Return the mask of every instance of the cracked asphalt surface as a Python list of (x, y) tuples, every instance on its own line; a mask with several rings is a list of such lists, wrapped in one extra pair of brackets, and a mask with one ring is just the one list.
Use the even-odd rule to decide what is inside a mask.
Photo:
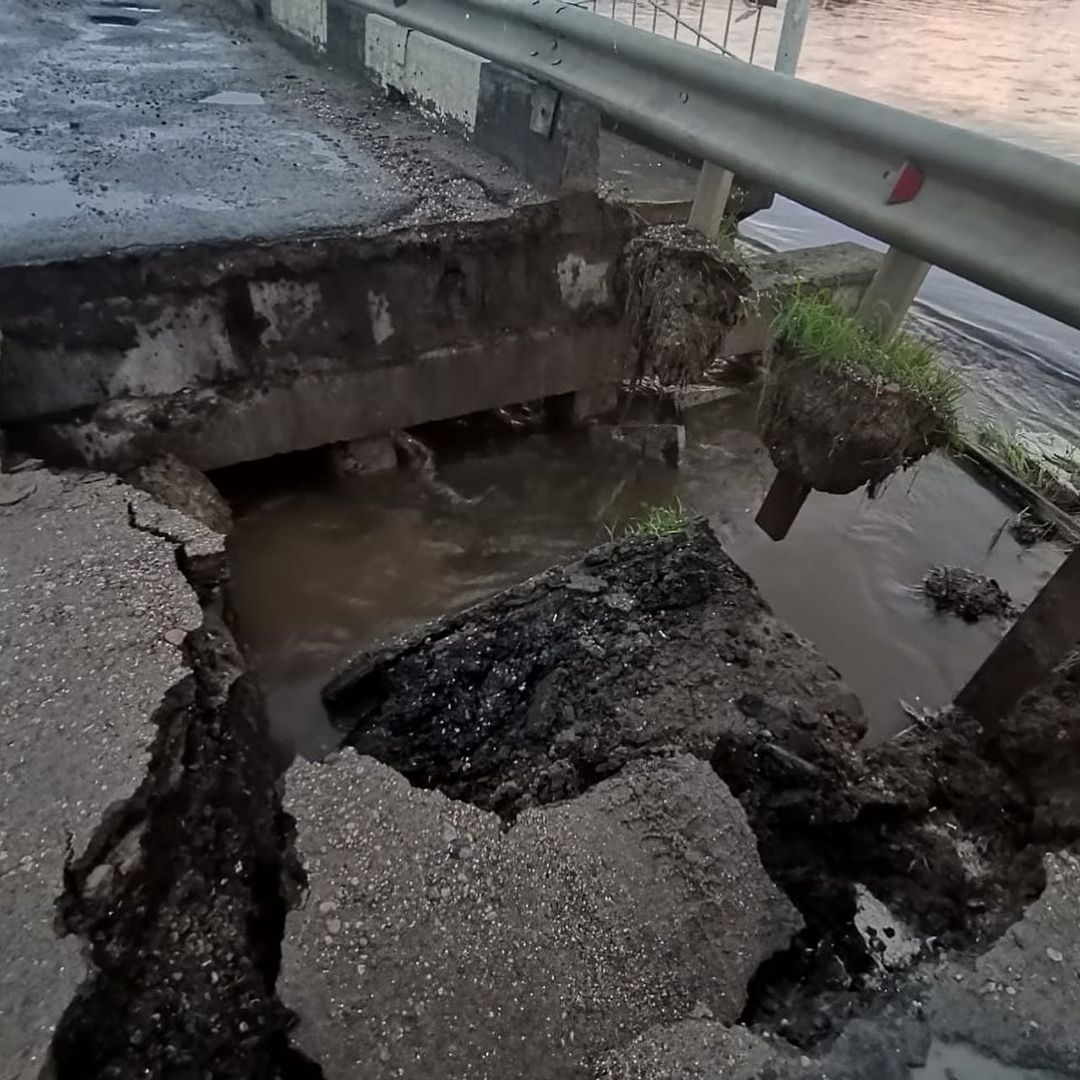
[[(167, 532), (171, 519), (144, 494), (102, 474), (59, 474), (40, 469), (1, 477), (7, 487), (17, 480), (23, 499), (0, 509), (0, 928), (0, 1074), (4, 1079), (37, 1076), (54, 1026), (82, 979), (85, 971), (77, 942), (55, 937), (52, 904), (61, 891), (65, 850), (81, 851), (110, 804), (131, 794), (142, 781), (155, 728), (151, 719), (166, 690), (188, 673), (178, 642), (203, 619), (197, 599), (176, 565), (175, 543), (131, 520)], [(205, 552), (221, 547), (221, 538), (184, 520), (184, 537)]]
[(139, 11), (136, 26), (94, 23), (95, 5), (72, 0), (7, 0), (0, 8), (0, 262), (9, 264), (216, 239), (261, 238), (345, 229), (363, 233), (432, 220), (456, 220), (503, 213), (532, 194), (514, 171), (426, 123), (422, 118), (351, 80), (304, 63), (230, 5), (201, 0), (164, 0), (159, 11)]

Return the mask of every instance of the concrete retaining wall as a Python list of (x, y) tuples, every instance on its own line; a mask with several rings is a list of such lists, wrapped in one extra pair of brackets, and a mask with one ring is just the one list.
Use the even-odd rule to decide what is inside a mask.
[(620, 300), (614, 293), (614, 260), (637, 227), (629, 213), (583, 195), (523, 209), (504, 219), (423, 228), (374, 238), (337, 237), (266, 244), (212, 245), (0, 270), (0, 327), (4, 336), (4, 362), (0, 375), (0, 421), (14, 425), (57, 459), (123, 469), (152, 453), (171, 452), (204, 470), (513, 403), (617, 383), (625, 353)]
[(364, 8), (363, 0), (239, 0), (298, 45), (314, 49), (336, 67), (404, 98), (451, 130), (512, 165), (531, 183), (550, 193), (594, 189), (599, 156), (599, 113), (594, 108), (567, 98), (535, 80), (421, 32), (410, 29)]

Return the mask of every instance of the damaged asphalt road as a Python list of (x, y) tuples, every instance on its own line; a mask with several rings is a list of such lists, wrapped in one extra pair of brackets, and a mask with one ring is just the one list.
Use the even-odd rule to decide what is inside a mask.
[(739, 806), (705, 762), (684, 755), (637, 762), (573, 801), (524, 813), (505, 835), (496, 816), (433, 792), (420, 791), (385, 766), (346, 749), (333, 762), (295, 767), (289, 778), (288, 806), (300, 821), (299, 846), (306, 852), (310, 891), (303, 907), (288, 918), (281, 994), (302, 1016), (295, 1038), (330, 1080), (355, 1076), (568, 1078), (588, 1076), (592, 1058), (654, 1023), (696, 1014), (731, 1023), (742, 1013), (748, 983), (761, 961), (785, 944), (802, 920), (760, 867), (754, 837)]
[(495, 215), (533, 195), (510, 168), (446, 135), (373, 90), (329, 72), (312, 70), (229, 5), (206, 0), (166, 0), (131, 12), (132, 25), (93, 21), (96, 8), (77, 0), (7, 0), (0, 8), (0, 67), (5, 85), (0, 100), (0, 265), (101, 254), (106, 251), (228, 239), (254, 239), (342, 229), (365, 233), (427, 221), (451, 221)]
[[(110, 477), (24, 471), (31, 494), (1, 511), (3, 612), (3, 917), (0, 1050), (11, 1077), (387, 1077), (391, 1076), (677, 1078), (984, 1078), (967, 1065), (990, 1062), (1003, 1078), (1080, 1076), (1074, 1017), (1080, 992), (1080, 858), (1052, 852), (1035, 878), (1029, 854), (1077, 839), (1069, 764), (1078, 740), (1059, 733), (1075, 702), (1075, 660), (987, 744), (958, 723), (953, 744), (931, 729), (884, 758), (860, 755), (858, 704), (809, 646), (782, 629), (703, 525), (675, 537), (610, 544), (564, 567), (353, 665), (364, 677), (369, 727), (393, 696), (370, 695), (380, 664), (410, 663), (509, 617), (504, 647), (529, 642), (528, 620), (570, 585), (570, 632), (541, 651), (585, 685), (605, 662), (609, 615), (638, 607), (641, 683), (620, 676), (639, 703), (612, 727), (618, 680), (575, 694), (578, 741), (592, 731), (616, 765), (581, 757), (562, 733), (569, 716), (540, 669), (526, 674), (548, 709), (541, 734), (515, 727), (520, 701), (486, 697), (516, 753), (488, 758), (477, 788), (454, 801), (347, 747), (327, 763), (294, 763), (284, 784), (259, 701), (230, 630), (221, 537)], [(852, 959), (827, 933), (847, 920), (860, 881), (909, 919), (922, 950), (914, 966), (837, 983), (793, 954)], [(984, 781), (1032, 811), (1004, 836), (978, 835), (970, 819), (986, 797), (958, 744), (986, 755)], [(923, 905), (928, 882), (908, 865), (914, 851), (939, 860), (943, 835), (966, 866), (968, 888)], [(741, 688), (715, 730), (678, 721), (682, 702), (712, 715), (735, 679)], [(925, 926), (963, 910), (971, 930), (934, 943)], [(569, 757), (578, 771), (570, 787), (551, 788), (548, 773)], [(414, 704), (444, 699), (433, 677), (455, 667), (434, 667)], [(1034, 768), (1047, 739), (1057, 749), (1056, 772)], [(998, 771), (1004, 751), (1038, 782)], [(456, 690), (462, 717), (484, 680)], [(1003, 860), (1026, 868), (1009, 889)], [(703, 662), (717, 648), (731, 653), (723, 668)], [(516, 769), (522, 778), (513, 804), (505, 796)], [(511, 812), (512, 824), (468, 798)], [(423, 745), (434, 733), (410, 720)]]
[[(0, 1049), (5, 1076), (36, 1076), (55, 1025), (83, 978), (85, 969), (76, 939), (55, 937), (53, 902), (61, 891), (66, 849), (84, 851), (110, 804), (131, 796), (143, 780), (156, 731), (152, 718), (167, 691), (189, 672), (179, 645), (203, 621), (198, 601), (177, 566), (173, 543), (129, 525), (129, 504), (142, 510), (150, 500), (104, 475), (76, 477), (39, 470), (17, 474), (32, 482), (33, 493), (14, 506), (0, 508), (0, 735), (3, 749), (0, 809)], [(220, 538), (193, 529), (190, 539), (197, 554), (221, 546)]]

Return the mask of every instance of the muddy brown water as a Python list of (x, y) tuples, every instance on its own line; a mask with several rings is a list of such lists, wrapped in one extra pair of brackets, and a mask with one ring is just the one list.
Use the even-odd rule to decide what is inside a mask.
[(934, 454), (916, 470), (896, 476), (879, 497), (812, 495), (786, 541), (775, 545), (752, 522), (774, 470), (753, 431), (752, 398), (744, 394), (690, 412), (685, 463), (678, 471), (591, 443), (583, 434), (511, 436), (457, 443), (439, 454), (439, 477), (474, 503), (454, 502), (409, 471), (338, 480), (313, 469), (281, 474), (264, 464), (260, 482), (234, 497), (238, 521), (229, 541), (234, 603), (268, 699), (271, 721), (280, 738), (308, 754), (319, 754), (337, 741), (319, 701), (319, 689), (337, 666), (372, 641), (466, 605), (593, 546), (646, 505), (675, 499), (709, 518), (732, 556), (752, 575), (768, 602), (799, 633), (812, 640), (861, 697), (871, 719), (872, 739), (882, 739), (910, 723), (899, 702), (931, 708), (950, 700), (1004, 632), (1004, 624), (986, 621), (973, 625), (936, 613), (915, 586), (935, 563), (963, 565), (995, 577), (1020, 605), (1027, 604), (1064, 556), (1053, 544), (1024, 550), (999, 529), (1013, 511), (948, 458)]

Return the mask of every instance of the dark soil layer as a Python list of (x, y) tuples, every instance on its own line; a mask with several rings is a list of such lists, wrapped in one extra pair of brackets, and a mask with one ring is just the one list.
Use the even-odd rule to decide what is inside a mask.
[(923, 581), (923, 589), (937, 611), (954, 614), (969, 622), (975, 622), (984, 617), (1005, 618), (1016, 613), (1010, 597), (995, 580), (967, 569), (951, 567), (934, 567)]
[(275, 996), (288, 884), (300, 878), (291, 856), (291, 821), (281, 812), (261, 702), (241, 663), (212, 586), (203, 581), (206, 623), (187, 637), (186, 647), (194, 672), (171, 691), (155, 717), (159, 729), (146, 779), (130, 799), (114, 807), (99, 827), (85, 853), (69, 861), (58, 909), (58, 929), (84, 939), (93, 970), (58, 1025), (45, 1075), (64, 1080), (160, 1076), (250, 1079), (303, 1076), (306, 1066), (287, 1046), (288, 1013)]
[(726, 555), (708, 526), (701, 522), (685, 532), (662, 538), (630, 538), (595, 549), (579, 562), (553, 569), (458, 616), (443, 619), (387, 646), (362, 654), (323, 691), (327, 706), (356, 748), (397, 768), (415, 783), (511, 816), (528, 806), (572, 797), (632, 759), (664, 747), (679, 747), (707, 760), (723, 733), (743, 730), (762, 713), (785, 717), (791, 729), (789, 745), (781, 752), (810, 768), (822, 742), (854, 743), (866, 728), (859, 703), (817, 653), (773, 618), (748, 577)]
[(879, 380), (836, 371), (782, 349), (772, 357), (766, 375), (758, 412), (758, 429), (776, 468), (801, 478), (816, 490), (843, 495), (863, 486), (880, 484), (899, 468), (906, 467), (946, 441), (946, 436), (932, 407), (893, 384), (884, 384)]
[(742, 314), (750, 288), (749, 276), (732, 255), (687, 226), (663, 225), (650, 228), (627, 243), (619, 272), (626, 295), (626, 314), (634, 357), (634, 372), (637, 379), (655, 376), (665, 385), (679, 385), (700, 380), (727, 331), (733, 327)]

